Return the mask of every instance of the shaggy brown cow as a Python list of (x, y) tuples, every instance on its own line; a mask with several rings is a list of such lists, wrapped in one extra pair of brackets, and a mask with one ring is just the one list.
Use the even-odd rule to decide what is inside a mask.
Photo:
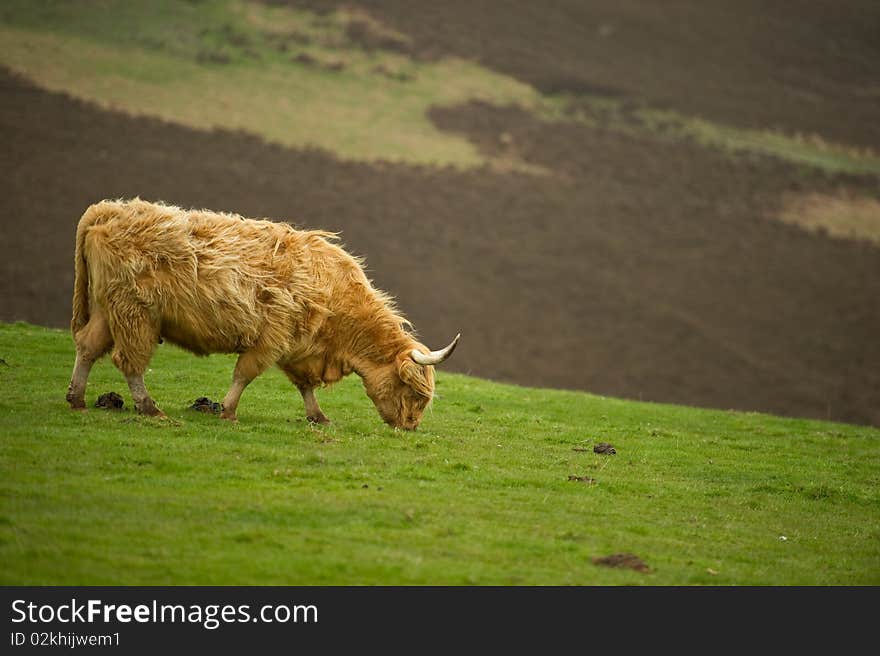
[(414, 339), (390, 298), (372, 286), (358, 261), (333, 242), (333, 233), (296, 230), (286, 224), (206, 211), (190, 211), (136, 199), (128, 201), (103, 201), (88, 208), (78, 223), (75, 251), (75, 282), (71, 328), (76, 346), (76, 360), (67, 396), (71, 408), (83, 409), (87, 379), (94, 361), (112, 349), (112, 360), (127, 380), (138, 412), (161, 416), (142, 379), (157, 343), (163, 338), (195, 353), (239, 352), (230, 389), (223, 401), (222, 417), (234, 421), (240, 397), (246, 386), (267, 368), (276, 363), (300, 390), (309, 422), (328, 423), (315, 398), (314, 387), (335, 382), (353, 371), (361, 376), (367, 393), (386, 422), (395, 428), (416, 429), (434, 392), (434, 367), (450, 356), (460, 336), (442, 350), (432, 352)]

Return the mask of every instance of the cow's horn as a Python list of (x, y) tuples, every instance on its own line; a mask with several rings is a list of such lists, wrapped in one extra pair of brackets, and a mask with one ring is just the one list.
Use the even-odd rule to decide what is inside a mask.
[(432, 351), (428, 354), (424, 354), (414, 348), (410, 354), (412, 360), (421, 365), (437, 365), (449, 358), (455, 349), (460, 338), (460, 332), (449, 345), (440, 350)]

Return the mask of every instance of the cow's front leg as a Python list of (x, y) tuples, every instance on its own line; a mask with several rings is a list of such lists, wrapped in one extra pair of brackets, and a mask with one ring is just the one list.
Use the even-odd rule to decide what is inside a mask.
[(243, 391), (255, 378), (267, 368), (266, 360), (259, 351), (252, 350), (239, 355), (233, 374), (232, 384), (222, 403), (221, 418), (232, 421), (237, 421), (236, 411)]
[(303, 398), (305, 407), (307, 420), (312, 423), (319, 424), (327, 424), (331, 423), (329, 418), (324, 414), (320, 408), (314, 392), (314, 387), (303, 385), (297, 385), (298, 388)]

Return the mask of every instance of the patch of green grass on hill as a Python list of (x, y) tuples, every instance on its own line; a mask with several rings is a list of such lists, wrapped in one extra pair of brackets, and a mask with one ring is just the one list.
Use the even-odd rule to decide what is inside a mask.
[(778, 132), (739, 129), (648, 107), (630, 113), (620, 101), (587, 94), (571, 98), (541, 95), (535, 88), (473, 62), (458, 59), (424, 60), (408, 55), (408, 39), (355, 8), (321, 14), (242, 0), (158, 0), (154, 2), (111, 0), (99, 3), (72, 3), (60, 0), (6, 0), (0, 8), (0, 64), (22, 73), (44, 87), (135, 114), (147, 114), (201, 129), (242, 129), (287, 146), (325, 148), (346, 159), (470, 167), (483, 165), (541, 174), (547, 172), (523, 161), (486, 159), (464, 138), (438, 130), (427, 117), (429, 107), (456, 105), (478, 100), (500, 105), (518, 105), (546, 120), (576, 120), (630, 133), (693, 140), (705, 146), (735, 152), (759, 152), (830, 172), (880, 174), (880, 160), (875, 153), (842, 147), (813, 136), (791, 137)]
[[(355, 375), (318, 396), (333, 425), (316, 428), (305, 423), (299, 395), (278, 371), (267, 372), (245, 391), (236, 425), (186, 408), (198, 396), (223, 398), (234, 361), (231, 356), (195, 357), (167, 344), (159, 347), (145, 380), (169, 420), (148, 419), (134, 415), (124, 381), (107, 358), (95, 366), (86, 397), (90, 406), (99, 393), (116, 390), (126, 398), (126, 410), (71, 412), (63, 400), (74, 355), (69, 333), (21, 324), (0, 324), (0, 584), (498, 584), (805, 585), (880, 584), (880, 431), (865, 427), (624, 401), (581, 393), (522, 388), (440, 371), (435, 406), (416, 433), (397, 432), (382, 424)], [(599, 567), (591, 559), (620, 552), (632, 552), (648, 563), (650, 573)], [(591, 447), (600, 440), (615, 445), (617, 455), (595, 455)], [(591, 477), (595, 484), (567, 480), (569, 476)]]
[(750, 130), (717, 124), (703, 119), (682, 116), (676, 112), (651, 109), (644, 109), (636, 113), (644, 129), (663, 134), (675, 139), (691, 139), (702, 145), (736, 153), (758, 153), (774, 157), (807, 167), (821, 170), (831, 173), (846, 173), (880, 175), (880, 158), (871, 150), (844, 146), (827, 141), (816, 135), (788, 135), (776, 130)]
[(755, 153), (770, 156), (807, 167), (832, 173), (843, 173), (880, 175), (880, 157), (868, 148), (861, 149), (837, 144), (827, 141), (816, 135), (789, 135), (777, 130), (753, 130), (724, 125), (698, 118), (685, 116), (674, 111), (634, 105), (630, 102), (614, 98), (586, 95), (558, 94), (544, 98), (538, 112), (546, 121), (574, 121), (591, 126), (597, 126), (637, 136), (648, 134), (673, 141), (690, 140), (703, 146), (733, 153)]
[[(530, 87), (469, 62), (453, 59), (430, 63), (415, 61), (395, 51), (362, 47), (347, 34), (352, 23), (372, 25), (356, 14), (337, 12), (324, 16), (232, 0), (216, 0), (195, 4), (166, 0), (158, 3), (124, 2), (90, 4), (11, 2), (0, 10), (0, 62), (46, 87), (127, 112), (155, 116), (203, 129), (242, 129), (287, 146), (325, 148), (346, 159), (404, 161), (423, 164), (481, 165), (485, 162), (467, 140), (439, 131), (426, 117), (431, 105), (453, 105), (477, 99), (500, 104), (532, 102), (538, 95)], [(372, 31), (393, 45), (393, 39), (374, 26)]]

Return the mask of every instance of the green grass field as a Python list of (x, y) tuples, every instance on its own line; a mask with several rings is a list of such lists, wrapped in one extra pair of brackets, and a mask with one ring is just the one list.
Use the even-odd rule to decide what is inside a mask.
[[(166, 344), (159, 347), (146, 381), (169, 420), (144, 419), (134, 414), (123, 380), (107, 358), (94, 368), (87, 396), (90, 406), (100, 392), (122, 392), (127, 410), (71, 412), (63, 400), (74, 355), (69, 333), (21, 324), (0, 324), (0, 584), (205, 584), (368, 584), (781, 585), (880, 584), (880, 431), (866, 427), (624, 401), (580, 393), (521, 388), (440, 371), (435, 406), (416, 433), (397, 432), (382, 424), (355, 375), (318, 396), (333, 425), (315, 428), (304, 421), (300, 396), (277, 370), (266, 373), (245, 391), (237, 425), (187, 409), (196, 397), (222, 398), (231, 374), (232, 356), (197, 358)], [(648, 573), (599, 566), (591, 558), (622, 552), (637, 554), (652, 570)], [(614, 444), (617, 455), (596, 455), (591, 448), (597, 441)], [(573, 475), (595, 479), (594, 485), (567, 479)]]

